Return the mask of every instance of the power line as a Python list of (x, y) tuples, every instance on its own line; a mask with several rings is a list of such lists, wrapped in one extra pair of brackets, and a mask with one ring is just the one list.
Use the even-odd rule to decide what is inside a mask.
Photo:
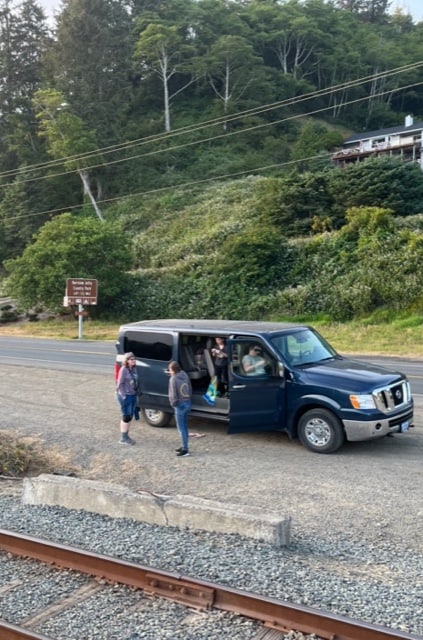
[[(320, 159), (325, 159), (329, 155), (319, 154), (310, 157), (278, 163), (232, 173), (203, 179), (199, 180), (182, 183), (178, 185), (170, 185), (132, 194), (105, 199), (98, 201), (98, 204), (105, 204), (137, 197), (142, 196), (149, 195), (166, 191), (173, 189), (179, 189), (191, 186), (195, 186), (209, 182), (228, 179), (258, 172), (295, 164), (302, 162)], [(18, 216), (8, 217), (7, 220), (16, 220), (41, 215), (45, 215), (63, 212), (64, 208), (68, 211), (81, 208), (81, 204), (68, 207), (62, 207), (58, 209), (47, 210), (35, 213), (25, 214)]]
[[(210, 181), (223, 180), (259, 171), (263, 171), (271, 169), (308, 161), (317, 158), (329, 157), (330, 153), (325, 156), (320, 155), (254, 168), (234, 173), (217, 176), (175, 185), (171, 185), (133, 194), (129, 194), (108, 199), (98, 201), (98, 204), (106, 204), (135, 197), (157, 193), (173, 189), (177, 189), (198, 184), (203, 184)], [(198, 144), (216, 139), (249, 131), (269, 126), (290, 120), (297, 119), (323, 112), (331, 109), (331, 106), (327, 106), (309, 112), (293, 115), (272, 123), (265, 123), (237, 131), (219, 135), (211, 138), (175, 146), (170, 148), (158, 150), (142, 154), (135, 157), (143, 157)], [(423, 82), (413, 83), (399, 87), (395, 90), (391, 89), (379, 92), (370, 96), (365, 96), (344, 102), (344, 106), (376, 98), (386, 94), (423, 84)], [(68, 210), (80, 209), (82, 204), (67, 206), (56, 209), (10, 217), (8, 216), (7, 220), (13, 220), (42, 215), (49, 215), (62, 212)], [(136, 159), (135, 158), (123, 159), (121, 161)], [(108, 164), (113, 164), (119, 161), (113, 161)], [(418, 64), (423, 64), (423, 61)]]
[[(163, 132), (128, 142), (97, 149), (86, 153), (73, 155), (33, 165), (16, 170), (10, 170), (6, 172), (0, 173), (0, 177), (12, 177), (16, 175), (23, 175), (38, 169), (51, 168), (70, 161), (85, 160), (97, 156), (121, 151), (182, 135), (199, 131), (207, 127), (219, 125), (284, 107), (295, 105), (305, 101), (358, 86), (367, 82), (388, 77), (416, 69), (423, 65), (423, 60), (403, 66), (336, 85), (273, 103), (254, 108), (235, 114), (220, 117), (194, 125), (188, 125), (170, 132)], [(139, 158), (143, 155), (139, 155), (108, 162), (104, 162), (79, 169), (91, 169)], [(76, 173), (78, 169), (42, 176), (38, 176), (29, 180), (37, 180)], [(158, 151), (161, 152), (181, 148), (185, 145)], [(213, 141), (214, 137), (208, 137), (205, 142)], [(251, 129), (244, 129), (235, 133), (240, 133)], [(216, 139), (224, 136), (218, 135)], [(280, 120), (273, 124), (284, 121)]]

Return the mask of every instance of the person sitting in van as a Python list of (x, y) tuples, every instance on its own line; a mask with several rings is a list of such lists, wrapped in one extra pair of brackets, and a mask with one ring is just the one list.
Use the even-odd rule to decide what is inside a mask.
[(266, 362), (262, 354), (262, 350), (260, 346), (256, 344), (251, 344), (248, 349), (248, 353), (242, 358), (242, 363), (245, 373), (249, 376), (262, 375), (266, 373), (264, 366), (265, 367)]

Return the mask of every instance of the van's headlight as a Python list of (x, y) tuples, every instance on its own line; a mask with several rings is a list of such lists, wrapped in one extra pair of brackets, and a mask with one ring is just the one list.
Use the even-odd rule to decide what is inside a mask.
[(356, 409), (372, 409), (376, 408), (375, 402), (373, 396), (370, 394), (365, 394), (361, 395), (351, 395), (349, 396), (352, 406)]

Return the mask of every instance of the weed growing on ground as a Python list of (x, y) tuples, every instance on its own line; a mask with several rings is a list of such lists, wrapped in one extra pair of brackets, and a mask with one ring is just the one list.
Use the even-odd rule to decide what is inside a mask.
[(57, 470), (63, 468), (63, 464), (67, 470), (68, 466), (60, 454), (50, 451), (43, 450), (42, 444), (38, 439), (31, 437), (24, 437), (4, 431), (0, 431), (0, 476), (15, 478), (20, 478), (26, 476), (34, 476), (43, 473), (53, 473)]

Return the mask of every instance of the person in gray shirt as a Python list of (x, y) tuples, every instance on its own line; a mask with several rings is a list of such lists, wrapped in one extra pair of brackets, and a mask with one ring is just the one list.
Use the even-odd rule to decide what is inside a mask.
[(181, 368), (178, 362), (172, 361), (169, 365), (169, 369), (170, 375), (168, 391), (169, 401), (174, 410), (176, 423), (181, 439), (181, 447), (176, 450), (178, 457), (185, 457), (190, 456), (188, 442), (189, 434), (188, 432), (187, 417), (191, 407), (192, 386), (189, 377)]

